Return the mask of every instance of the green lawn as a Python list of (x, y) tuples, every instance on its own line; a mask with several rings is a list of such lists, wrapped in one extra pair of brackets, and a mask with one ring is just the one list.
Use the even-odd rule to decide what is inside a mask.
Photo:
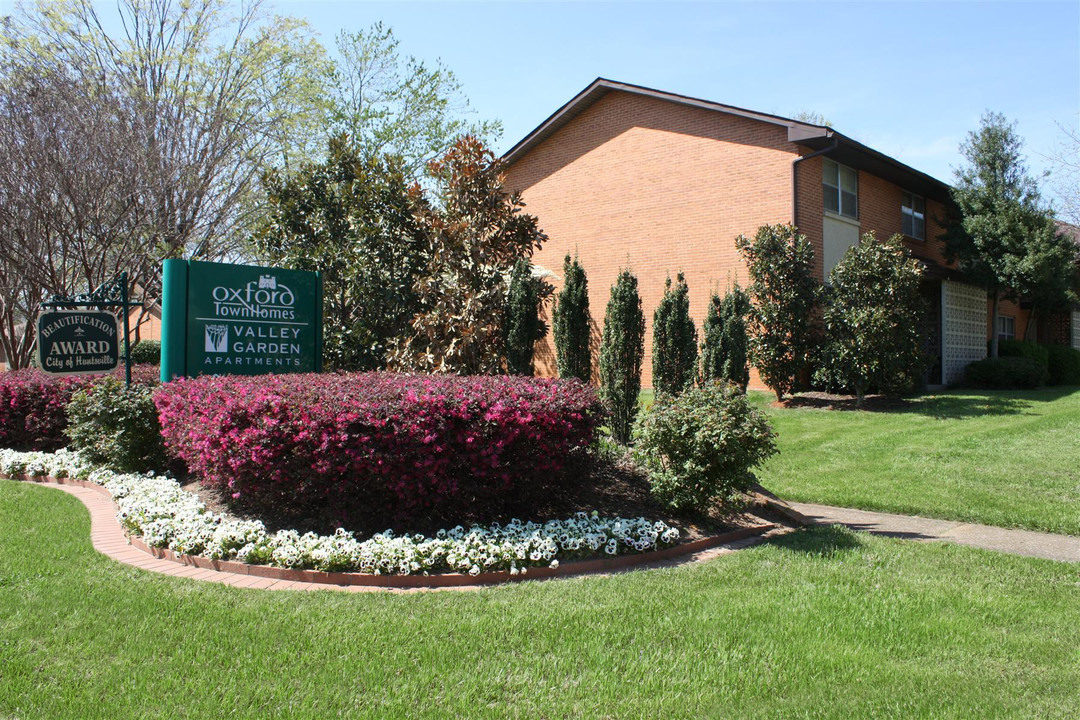
[(401, 595), (248, 591), (165, 577), (120, 565), (92, 551), (87, 512), (74, 498), (46, 487), (0, 480), (0, 718), (439, 717), (889, 718), (1080, 717), (1080, 586), (1075, 566), (937, 544), (916, 544), (827, 529), (800, 532), (759, 547), (679, 569), (509, 586), (479, 591)]
[[(767, 408), (779, 436), (780, 452), (758, 476), (764, 486), (786, 499), (1080, 535), (1080, 388), (1057, 388), (1023, 392), (951, 392), (914, 399), (905, 409), (891, 412), (862, 412)], [(772, 402), (773, 396), (755, 392), (755, 402), (763, 408)]]

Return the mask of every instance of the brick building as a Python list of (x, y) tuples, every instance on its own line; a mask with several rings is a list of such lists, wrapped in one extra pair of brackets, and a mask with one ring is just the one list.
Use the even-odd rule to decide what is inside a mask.
[[(985, 292), (964, 280), (944, 259), (939, 223), (950, 195), (948, 185), (827, 127), (599, 78), (557, 111), (505, 154), (507, 187), (522, 192), (529, 212), (538, 216), (550, 239), (533, 262), (559, 276), (565, 254), (577, 254), (588, 273), (593, 321), (601, 324), (609, 291), (620, 269), (628, 266), (638, 277), (648, 326), (643, 385), (651, 386), (651, 317), (663, 293), (665, 278), (684, 272), (690, 289), (691, 313), (700, 328), (712, 290), (724, 291), (732, 282), (747, 283), (747, 273), (733, 242), (739, 234), (752, 235), (761, 224), (794, 223), (814, 244), (818, 277), (822, 279), (863, 232), (875, 231), (880, 238), (902, 233), (907, 247), (926, 266), (925, 292), (931, 308), (926, 326), (927, 352), (935, 360), (927, 382), (935, 384), (958, 382), (967, 363), (985, 356), (989, 319)], [(1028, 309), (1003, 302), (1001, 332), (1021, 336), (1027, 327)], [(550, 337), (537, 349), (538, 373), (555, 374), (554, 350)], [(1080, 343), (1080, 337), (1064, 338), (1061, 318), (1041, 329), (1045, 340)], [(1080, 329), (1080, 313), (1072, 313), (1071, 325)], [(594, 327), (597, 346), (600, 328)]]

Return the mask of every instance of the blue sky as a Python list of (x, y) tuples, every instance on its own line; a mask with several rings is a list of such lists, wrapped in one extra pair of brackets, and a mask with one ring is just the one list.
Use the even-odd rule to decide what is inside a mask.
[[(503, 152), (598, 76), (782, 115), (804, 110), (822, 113), (838, 130), (947, 182), (961, 161), (958, 146), (988, 108), (1017, 121), (1032, 171), (1039, 175), (1064, 136), (1057, 124), (1080, 130), (1080, 2), (700, 2), (366, 2), (358, 0), (269, 0), (278, 12), (306, 18), (329, 48), (339, 30), (361, 30), (380, 20), (392, 27), (404, 53), (430, 61), (440, 59), (459, 76), (478, 118), (501, 119), (505, 132), (495, 148)], [(0, 0), (0, 12), (13, 6), (12, 0)], [(101, 0), (102, 9), (115, 7), (112, 0)], [(1051, 183), (1044, 183), (1044, 192), (1053, 197)]]
[(952, 180), (952, 169), (960, 163), (958, 145), (989, 108), (1018, 121), (1033, 171), (1042, 171), (1061, 134), (1055, 122), (1076, 128), (1080, 122), (1080, 3), (1000, 2), (690, 3), (358, 2), (310, 0), (275, 3), (280, 12), (306, 17), (328, 46), (339, 29), (360, 29), (380, 19), (394, 29), (404, 52), (429, 60), (440, 59), (457, 74), (479, 117), (502, 119), (505, 131), (497, 149), (504, 151), (595, 78), (600, 76), (783, 115), (807, 109), (821, 113), (840, 131), (943, 180)]

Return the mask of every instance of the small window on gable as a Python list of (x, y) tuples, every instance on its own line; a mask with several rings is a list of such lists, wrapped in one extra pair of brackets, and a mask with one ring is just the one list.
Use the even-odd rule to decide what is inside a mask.
[(916, 239), (925, 240), (925, 202), (922, 197), (909, 192), (902, 192), (902, 233)]
[(858, 217), (857, 194), (857, 174), (855, 170), (839, 164), (829, 159), (823, 159), (823, 183), (824, 209), (853, 219)]
[(1015, 339), (1015, 316), (998, 315), (998, 340), (1011, 340)]

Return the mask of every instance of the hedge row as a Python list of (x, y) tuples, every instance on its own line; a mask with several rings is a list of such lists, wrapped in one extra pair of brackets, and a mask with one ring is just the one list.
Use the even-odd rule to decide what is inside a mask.
[[(102, 376), (53, 376), (36, 369), (25, 369), (0, 373), (0, 447), (21, 450), (33, 450), (52, 451), (67, 444), (66, 430), (69, 422), (67, 407), (74, 392), (95, 382)], [(158, 384), (159, 369), (152, 366), (138, 366), (133, 368), (133, 382), (143, 385)], [(124, 370), (113, 374), (122, 378)]]
[(1046, 375), (1046, 367), (1027, 357), (1009, 356), (995, 359), (989, 358), (971, 363), (965, 369), (965, 381), (968, 385), (979, 388), (1000, 389), (1034, 389), (1044, 384)]
[(1048, 383), (1052, 385), (1080, 385), (1080, 351), (1064, 346), (1042, 345), (1034, 342), (1014, 340), (1000, 340), (999, 345), (999, 359), (979, 361), (968, 366), (965, 377), (967, 384), (979, 387), (1002, 388), (1033, 388)]
[(344, 514), (357, 507), (384, 509), (394, 517), (406, 517), (425, 507), (450, 515), (465, 509), (510, 507), (538, 491), (549, 490), (562, 473), (570, 452), (591, 443), (601, 412), (595, 391), (580, 382), (514, 377), (409, 376), (386, 373), (325, 375), (207, 376), (170, 382), (154, 394), (166, 447), (205, 482), (226, 492), (241, 507), (304, 518), (306, 513), (334, 507)]

